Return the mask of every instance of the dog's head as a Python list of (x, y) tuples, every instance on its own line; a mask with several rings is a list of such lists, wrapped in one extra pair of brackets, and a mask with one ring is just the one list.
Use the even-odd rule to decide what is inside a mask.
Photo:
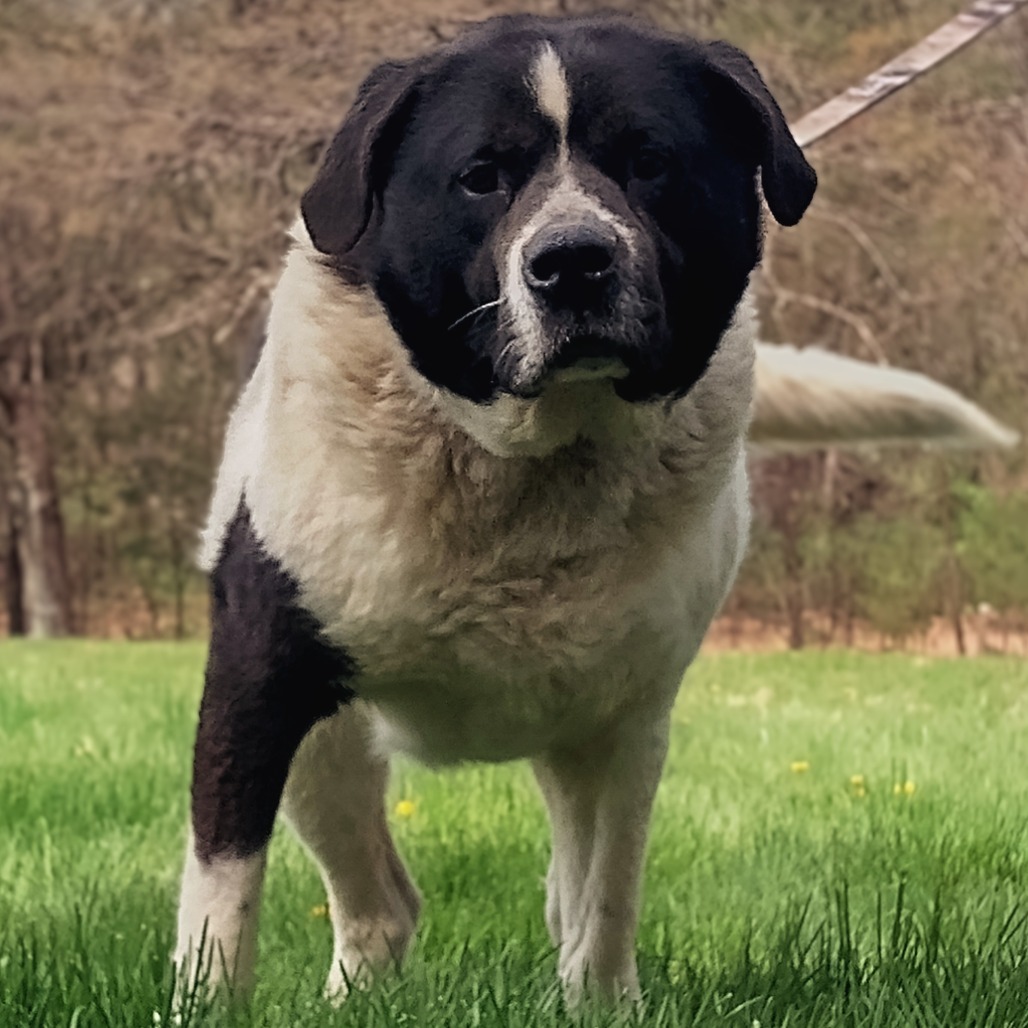
[(486, 21), (447, 47), (408, 63), (382, 65), (367, 78), (301, 205), (313, 246), (348, 280), (373, 287), (417, 369), (434, 384), (480, 405), (506, 394), (532, 398), (559, 381), (602, 380), (624, 401), (683, 395), (703, 375), (760, 256), (761, 222), (758, 177), (771, 212), (783, 225), (797, 222), (812, 198), (816, 180), (758, 72), (744, 54), (730, 45), (674, 38), (628, 18), (610, 16), (560, 19), (517, 16)]

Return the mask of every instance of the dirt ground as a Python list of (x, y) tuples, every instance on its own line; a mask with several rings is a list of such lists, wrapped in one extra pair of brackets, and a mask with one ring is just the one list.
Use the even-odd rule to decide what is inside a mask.
[[(831, 631), (826, 619), (815, 615), (807, 619), (807, 648), (845, 648), (868, 652), (907, 652), (934, 657), (961, 657), (956, 634), (951, 622), (936, 618), (926, 632), (913, 635), (904, 640), (891, 639), (865, 625), (856, 624), (847, 637), (841, 630)], [(763, 653), (788, 650), (788, 634), (785, 626), (750, 618), (724, 617), (715, 621), (703, 644), (703, 651), (712, 653), (739, 652)], [(994, 613), (986, 610), (964, 617), (964, 634), (965, 656), (999, 655), (1028, 656), (1028, 631), (1025, 627), (1006, 624)]]

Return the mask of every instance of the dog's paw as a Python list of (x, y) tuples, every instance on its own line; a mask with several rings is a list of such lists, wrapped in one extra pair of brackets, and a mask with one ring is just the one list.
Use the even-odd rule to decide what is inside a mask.
[(605, 1006), (615, 1005), (629, 1007), (639, 1006), (642, 998), (634, 956), (614, 961), (603, 959), (604, 954), (591, 952), (582, 946), (561, 959), (560, 974), (566, 1005), (574, 1011), (597, 1001)]
[(325, 998), (335, 1005), (341, 1004), (353, 989), (366, 987), (376, 979), (399, 968), (414, 935), (414, 917), (405, 907), (402, 914), (387, 920), (377, 919), (373, 921), (347, 921), (341, 933), (345, 941), (336, 946), (331, 967), (324, 991)]

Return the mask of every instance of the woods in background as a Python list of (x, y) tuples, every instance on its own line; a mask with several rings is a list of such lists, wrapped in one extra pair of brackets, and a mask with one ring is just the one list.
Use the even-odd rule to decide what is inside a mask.
[[(192, 0), (174, 5), (123, 0), (8, 0), (0, 13), (0, 623), (11, 634), (188, 635), (202, 630), (206, 592), (192, 560), (245, 347), (277, 269), (300, 192), (362, 76), (380, 59), (409, 55), (452, 35), (463, 21), (506, 10), (584, 11), (585, 2), (488, 3), (469, 0)], [(770, 231), (760, 296), (764, 337), (919, 369), (959, 389), (1023, 433), (1028, 432), (1028, 17), (1013, 17), (982, 43), (811, 151), (822, 187), (807, 219), (788, 235)], [(941, 619), (960, 650), (978, 644), (984, 617), (992, 627), (991, 646), (1028, 634), (1028, 464), (1023, 447), (1006, 455), (832, 454), (764, 460), (754, 469), (758, 519), (753, 552), (727, 612), (740, 623), (769, 623), (792, 645), (856, 641), (869, 631), (894, 641), (913, 637)], [(672, 29), (730, 39), (751, 51), (791, 117), (797, 117), (883, 62), (960, 9), (961, 0), (877, 0), (845, 5), (784, 0), (649, 0), (619, 3)]]

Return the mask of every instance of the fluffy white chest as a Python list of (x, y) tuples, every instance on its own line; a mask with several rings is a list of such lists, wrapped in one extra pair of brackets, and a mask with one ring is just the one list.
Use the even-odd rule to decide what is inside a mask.
[(332, 469), (322, 471), (305, 504), (276, 510), (258, 503), (254, 518), (273, 551), (301, 584), (303, 601), (325, 627), (327, 635), (354, 657), (360, 669), (355, 691), (375, 707), (381, 743), (431, 763), (522, 758), (590, 733), (631, 707), (668, 703), (730, 584), (745, 541), (748, 505), (741, 454), (715, 496), (701, 503), (673, 484), (671, 472), (655, 496), (645, 495), (633, 454), (626, 469), (601, 462), (552, 461), (522, 481), (467, 484), (468, 466), (455, 471), (442, 450), (436, 467), (429, 451), (407, 469), (413, 478), (386, 503), (377, 483), (363, 482), (353, 466), (337, 481)]
[(502, 575), (502, 566), (477, 575), (474, 566), (454, 564), (454, 576), (417, 581), (400, 571), (404, 603), (385, 608), (388, 616), (337, 628), (364, 669), (357, 689), (373, 704), (381, 743), (433, 764), (461, 760), (502, 760), (530, 756), (585, 738), (627, 712), (669, 704), (731, 582), (746, 535), (745, 488), (741, 465), (739, 474), (701, 519), (661, 546), (652, 539), (615, 546), (566, 562), (549, 562), (543, 553), (538, 566)]

